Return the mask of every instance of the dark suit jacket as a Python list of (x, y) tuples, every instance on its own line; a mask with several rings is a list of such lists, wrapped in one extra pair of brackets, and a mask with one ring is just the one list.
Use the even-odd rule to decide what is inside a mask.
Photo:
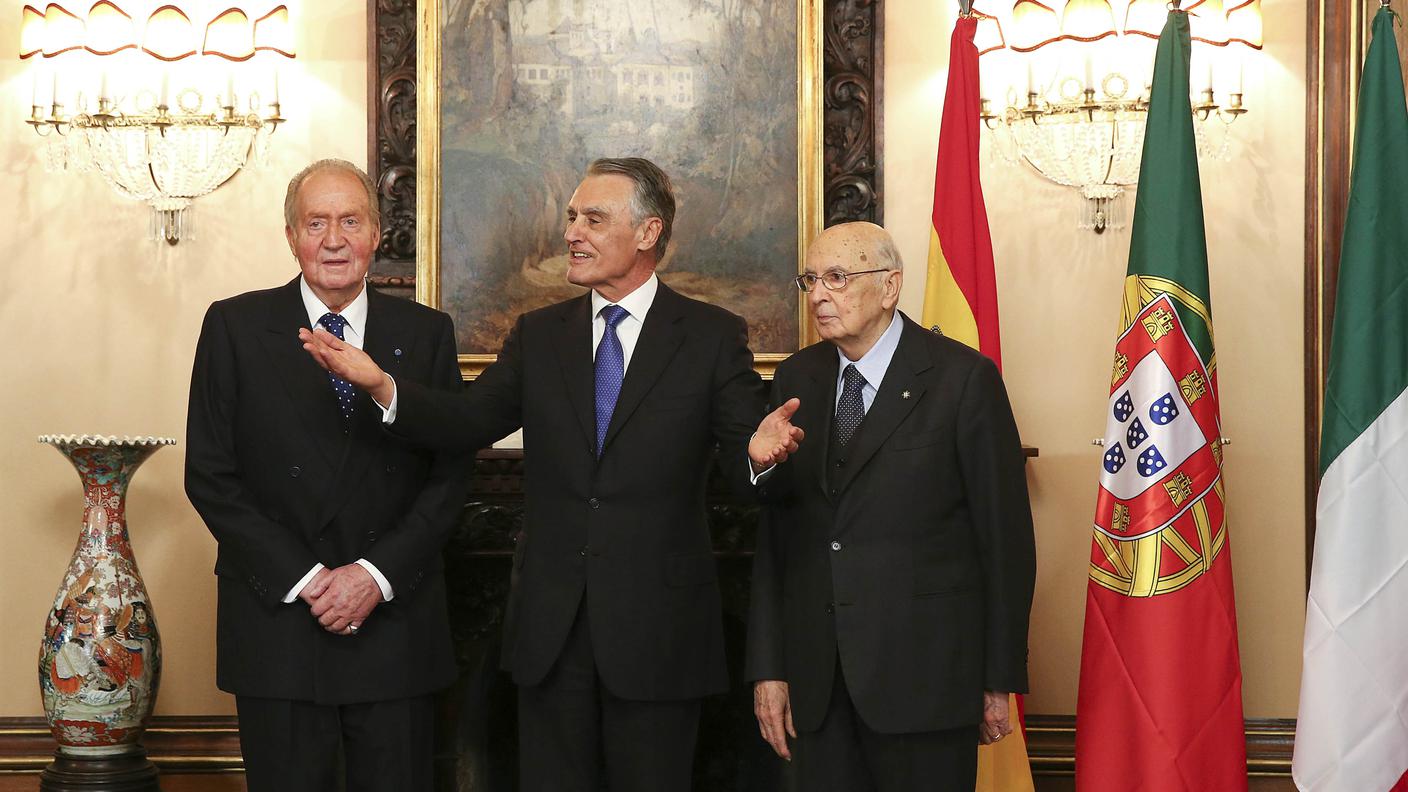
[(837, 657), (857, 711), (871, 728), (882, 733), (909, 733), (976, 724), (981, 718), (983, 689), (1025, 692), (1027, 634), (1035, 571), (1034, 538), (1019, 440), (1001, 377), (992, 362), (960, 343), (929, 332), (905, 318), (898, 347), (855, 439), (827, 465), (838, 372), (837, 349), (826, 342), (807, 347), (778, 366), (772, 401), (799, 397), (802, 405), (792, 420), (807, 432), (800, 450), (765, 480), (760, 493), (767, 505), (755, 557), (747, 664), (748, 679), (788, 680), (794, 721), (798, 729), (818, 729), (826, 712)]
[[(196, 353), (189, 406), (186, 458), (186, 493), (218, 542), (217, 683), (222, 690), (242, 695), (338, 704), (419, 696), (452, 682), (455, 670), (450, 646), (440, 551), (462, 508), (467, 457), (421, 451), (380, 432), (381, 412), (366, 394), (358, 392), (350, 431), (345, 433), (328, 376), (301, 347), (296, 331), (309, 324), (296, 279), (283, 287), (249, 293), (214, 303), (206, 314)], [(401, 380), (452, 391), (460, 386), (450, 317), (416, 304), (370, 291), (364, 346), (374, 359)], [(335, 636), (322, 629), (301, 600), (286, 605), (280, 601), (317, 561), (334, 568), (364, 557), (392, 584), (394, 599), (379, 604), (356, 637)]]
[(526, 459), (526, 518), (513, 558), (517, 576), (506, 615), (503, 663), (520, 685), (535, 685), (547, 675), (562, 648), (583, 596), (599, 674), (614, 695), (638, 701), (694, 698), (726, 689), (720, 598), (705, 509), (706, 480), (718, 444), (725, 473), (746, 489), (746, 443), (761, 417), (765, 395), (747, 346), (746, 323), (725, 310), (681, 296), (661, 283), (644, 323), (621, 389), (599, 461), (595, 455), (594, 377), (589, 294), (520, 316), (497, 359), (460, 398), (446, 398), (414, 383), (398, 383), (398, 416), (390, 428), (395, 434), (444, 448), (478, 448), (523, 427)]

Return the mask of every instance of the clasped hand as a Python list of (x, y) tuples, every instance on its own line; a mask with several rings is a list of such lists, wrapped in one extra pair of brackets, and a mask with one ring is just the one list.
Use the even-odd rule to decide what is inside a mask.
[(383, 597), (380, 588), (369, 572), (360, 565), (354, 563), (333, 569), (321, 569), (299, 594), (299, 598), (309, 605), (312, 614), (324, 629), (334, 634), (347, 635), (355, 634), (354, 626), (359, 629)]

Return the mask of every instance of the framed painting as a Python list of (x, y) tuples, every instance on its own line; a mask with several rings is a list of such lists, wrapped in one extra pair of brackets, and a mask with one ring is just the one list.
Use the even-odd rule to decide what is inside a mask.
[(566, 281), (567, 251), (563, 235), (566, 205), (589, 162), (599, 157), (640, 156), (653, 160), (673, 178), (678, 206), (673, 238), (657, 269), (662, 281), (684, 294), (725, 307), (747, 319), (757, 367), (765, 374), (807, 341), (809, 331), (800, 294), (792, 285), (808, 241), (822, 228), (821, 0), (423, 0), (418, 5), (417, 111), (416, 298), (453, 316), (463, 373), (472, 379), (491, 362), (518, 314), (582, 293)]

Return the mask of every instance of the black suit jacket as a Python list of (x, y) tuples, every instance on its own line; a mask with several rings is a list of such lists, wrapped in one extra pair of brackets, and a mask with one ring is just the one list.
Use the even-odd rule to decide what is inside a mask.
[(760, 488), (766, 507), (755, 558), (747, 664), (747, 678), (788, 680), (795, 725), (807, 731), (821, 727), (838, 657), (856, 710), (870, 727), (882, 733), (911, 733), (975, 724), (981, 719), (983, 689), (1023, 692), (1026, 688), (1027, 629), (1035, 575), (1034, 541), (1020, 443), (1000, 374), (989, 360), (960, 343), (932, 333), (905, 318), (898, 347), (851, 447), (828, 456), (839, 363), (835, 347), (825, 342), (803, 349), (778, 367), (772, 401), (799, 397), (802, 405), (792, 419), (807, 435), (799, 451), (775, 470)]
[(747, 489), (746, 444), (761, 417), (765, 396), (748, 347), (746, 323), (728, 311), (682, 296), (660, 283), (629, 364), (599, 460), (595, 453), (594, 385), (590, 294), (521, 315), (497, 358), (460, 398), (448, 398), (417, 385), (398, 381), (398, 413), (391, 432), (442, 448), (479, 448), (522, 427), (526, 457), (526, 518), (513, 558), (517, 577), (506, 612), (503, 663), (520, 685), (535, 685), (546, 676), (561, 650), (584, 595), (599, 676), (616, 696), (639, 701), (694, 698), (727, 689), (719, 590), (704, 506), (707, 477), (718, 445), (725, 474)]
[[(309, 324), (296, 279), (283, 287), (248, 293), (212, 304), (205, 317), (194, 363), (188, 417), (186, 465), (186, 493), (218, 542), (217, 683), (222, 690), (242, 695), (338, 704), (419, 696), (449, 683), (456, 675), (449, 640), (440, 551), (462, 508), (467, 456), (422, 451), (380, 432), (381, 411), (366, 394), (358, 392), (351, 428), (345, 434), (328, 375), (303, 351), (296, 332)], [(400, 379), (450, 391), (460, 387), (453, 328), (448, 315), (370, 290), (364, 348), (382, 367)], [(333, 569), (364, 557), (392, 584), (394, 598), (377, 606), (356, 637), (335, 636), (324, 631), (302, 601), (283, 604), (281, 600), (317, 561)]]

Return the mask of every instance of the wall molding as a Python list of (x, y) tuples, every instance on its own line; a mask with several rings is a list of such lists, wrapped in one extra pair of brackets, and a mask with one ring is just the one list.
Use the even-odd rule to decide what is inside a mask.
[[(198, 716), (157, 716), (152, 718), (143, 741), (149, 757), (161, 772), (185, 774), (243, 772), (243, 762), (239, 745), (237, 719), (233, 716)], [(0, 717), (0, 774), (38, 774), (52, 761), (56, 746), (45, 719), (39, 716)]]
[[(144, 740), (150, 758), (162, 772), (196, 773), (243, 772), (243, 763), (239, 748), (237, 720), (234, 716), (154, 716)], [(1069, 776), (1074, 775), (1075, 715), (1031, 715), (1027, 719), (1028, 748), (1034, 776)], [(0, 717), (0, 773), (38, 773), (51, 761), (55, 746), (43, 717)], [(1245, 721), (1248, 772), (1251, 777), (1290, 777), (1295, 730), (1295, 719), (1249, 719)]]
[[(1035, 776), (1073, 776), (1075, 767), (1075, 715), (1041, 715), (1031, 714), (1026, 719), (1029, 758)], [(1295, 719), (1247, 719), (1244, 723), (1247, 752), (1248, 775), (1252, 777), (1290, 777), (1295, 731)]]

